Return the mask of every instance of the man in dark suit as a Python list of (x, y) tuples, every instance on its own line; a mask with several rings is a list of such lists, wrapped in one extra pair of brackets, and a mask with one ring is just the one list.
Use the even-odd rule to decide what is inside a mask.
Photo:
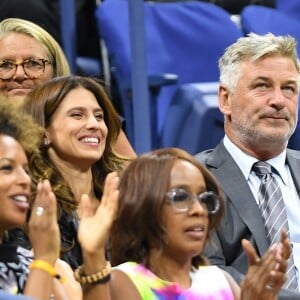
[[(221, 226), (212, 237), (212, 241), (207, 245), (206, 254), (212, 263), (220, 266), (229, 272), (238, 282), (242, 281), (248, 267), (247, 258), (240, 243), (243, 238), (250, 240), (261, 257), (269, 245), (260, 207), (259, 196), (260, 179), (252, 169), (253, 164), (259, 161), (269, 162), (275, 170), (273, 175), (279, 183), (283, 196), (284, 204), (286, 208), (293, 259), (295, 264), (294, 271), (299, 286), (300, 250), (300, 201), (299, 197), (300, 185), (300, 152), (286, 149), (288, 141), (295, 129), (297, 121), (299, 86), (299, 72), (300, 68), (297, 56), (296, 41), (291, 37), (276, 37), (271, 34), (260, 36), (253, 34), (249, 36), (241, 38), (227, 49), (219, 61), (220, 73), (219, 100), (219, 107), (224, 116), (225, 137), (215, 149), (205, 151), (195, 156), (208, 167), (219, 181), (226, 195), (226, 211)], [(289, 287), (282, 290), (279, 299), (300, 299), (300, 292)]]

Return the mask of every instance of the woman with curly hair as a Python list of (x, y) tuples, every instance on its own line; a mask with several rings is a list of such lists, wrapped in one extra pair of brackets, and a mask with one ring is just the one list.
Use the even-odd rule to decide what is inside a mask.
[(55, 299), (68, 299), (59, 295), (64, 288), (53, 276), (56, 272), (54, 266), (59, 256), (60, 245), (59, 240), (59, 230), (56, 219), (56, 200), (48, 181), (41, 181), (38, 185), (34, 203), (31, 207), (31, 215), (28, 223), (29, 231), (29, 236), (33, 251), (22, 248), (20, 245), (9, 243), (7, 239), (7, 233), (10, 229), (22, 226), (25, 222), (30, 206), (29, 200), (30, 196), (31, 179), (29, 174), (28, 157), (38, 152), (39, 141), (43, 131), (33, 121), (30, 117), (20, 113), (16, 107), (9, 103), (0, 100), (0, 201), (1, 205), (0, 216), (0, 285), (1, 299), (6, 294), (23, 294), (41, 300), (49, 300), (51, 295), (55, 293)]

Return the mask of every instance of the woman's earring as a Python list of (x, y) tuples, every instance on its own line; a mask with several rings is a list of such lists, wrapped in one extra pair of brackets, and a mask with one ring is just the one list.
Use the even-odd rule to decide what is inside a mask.
[(50, 145), (50, 141), (46, 138), (44, 140), (44, 146), (47, 147)]

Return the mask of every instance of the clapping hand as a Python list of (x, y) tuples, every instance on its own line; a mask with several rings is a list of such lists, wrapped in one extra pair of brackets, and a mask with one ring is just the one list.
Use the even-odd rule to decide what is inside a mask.
[(90, 199), (87, 195), (82, 195), (80, 203), (81, 218), (78, 233), (78, 239), (83, 250), (83, 254), (95, 254), (99, 250), (104, 250), (107, 239), (118, 208), (118, 204), (119, 192), (118, 188), (119, 182), (119, 178), (116, 172), (111, 172), (106, 178), (104, 186), (104, 192), (96, 212), (93, 210)]
[(31, 214), (29, 222), (29, 235), (30, 241), (34, 251), (35, 259), (42, 259), (47, 261), (53, 265), (59, 256), (60, 248), (60, 237), (59, 228), (57, 222), (57, 213), (56, 198), (51, 188), (50, 184), (48, 180), (44, 180), (38, 184), (37, 188), (37, 192), (35, 200), (31, 210)]
[(253, 246), (247, 240), (243, 240), (242, 243), (244, 250), (248, 256), (249, 268), (244, 280), (241, 285), (241, 299), (255, 299), (268, 300), (277, 299), (277, 295), (286, 279), (286, 275), (285, 274), (287, 266), (287, 260), (289, 257), (291, 252), (289, 240), (286, 232), (282, 230), (281, 237), (281, 241), (279, 244), (275, 244), (270, 247), (262, 258), (259, 258)]

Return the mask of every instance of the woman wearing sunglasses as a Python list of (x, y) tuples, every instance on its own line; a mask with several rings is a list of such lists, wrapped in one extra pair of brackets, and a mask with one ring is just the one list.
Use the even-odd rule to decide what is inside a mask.
[[(249, 258), (249, 269), (241, 289), (229, 275), (217, 267), (209, 265), (202, 252), (212, 230), (218, 226), (224, 209), (223, 196), (217, 183), (210, 172), (185, 151), (173, 148), (154, 151), (141, 156), (133, 161), (125, 170), (120, 178), (114, 173), (108, 175), (101, 204), (94, 215), (87, 196), (82, 196), (81, 203), (82, 218), (78, 235), (83, 250), (84, 264), (75, 271), (75, 278), (84, 285), (84, 299), (110, 299), (153, 300), (166, 299), (170, 300), (187, 299), (276, 299), (277, 294), (285, 279), (286, 260), (289, 255), (289, 242), (285, 233), (282, 234), (281, 243), (269, 249), (265, 256), (260, 259), (249, 242), (243, 240), (244, 248)], [(110, 231), (110, 246), (111, 262), (114, 267), (112, 272), (105, 256), (105, 247)], [(98, 225), (101, 219), (102, 227)]]

